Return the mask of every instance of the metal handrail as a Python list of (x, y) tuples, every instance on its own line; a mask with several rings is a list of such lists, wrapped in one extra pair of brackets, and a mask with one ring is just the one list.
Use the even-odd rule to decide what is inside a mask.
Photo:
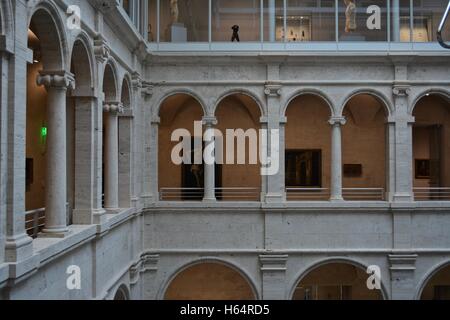
[[(259, 201), (260, 197), (260, 189), (251, 187), (225, 187), (223, 188), (215, 188), (215, 193), (218, 200), (228, 201)], [(165, 187), (160, 189), (159, 197), (160, 201), (176, 201), (181, 200), (190, 201), (201, 201), (203, 197), (204, 193), (204, 188), (185, 188), (169, 187)]]
[(443, 48), (450, 49), (450, 44), (446, 43), (442, 37), (442, 32), (447, 21), (448, 17), (450, 13), (450, 0), (449, 2), (446, 9), (446, 10), (442, 19), (439, 25), (437, 33), (437, 39), (439, 43)]
[(450, 187), (415, 187), (414, 189), (413, 187), (414, 194), (416, 201), (440, 201), (438, 200), (445, 201), (450, 200)]

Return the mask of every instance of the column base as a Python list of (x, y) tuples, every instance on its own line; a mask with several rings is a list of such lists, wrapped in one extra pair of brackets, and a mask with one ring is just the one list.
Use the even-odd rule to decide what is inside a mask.
[(14, 237), (6, 238), (5, 247), (5, 256), (6, 262), (17, 262), (22, 261), (32, 256), (33, 252), (33, 247), (32, 245), (33, 239), (25, 233)]
[(329, 201), (332, 202), (345, 202), (344, 198), (341, 196), (331, 196)]
[(107, 212), (103, 209), (74, 209), (73, 212), (73, 224), (80, 225), (85, 225), (96, 224), (101, 223), (102, 217)]
[(392, 201), (395, 202), (414, 202), (414, 196), (410, 193), (395, 193), (392, 198)]
[(153, 194), (142, 194), (141, 197), (142, 206), (145, 207), (149, 207), (155, 202), (155, 198)]
[(205, 198), (201, 201), (204, 203), (216, 203), (217, 201), (217, 199), (215, 198)]
[(43, 229), (41, 233), (38, 234), (38, 238), (63, 238), (67, 237), (70, 233), (69, 229), (67, 228), (45, 228), (47, 229)]
[(267, 203), (281, 203), (286, 201), (286, 194), (284, 193), (267, 193), (264, 197), (264, 201)]

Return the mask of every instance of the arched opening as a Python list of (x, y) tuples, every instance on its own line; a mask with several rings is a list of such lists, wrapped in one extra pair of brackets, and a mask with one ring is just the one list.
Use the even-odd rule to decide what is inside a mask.
[(251, 286), (245, 278), (236, 270), (223, 264), (210, 262), (212, 263), (202, 263), (191, 266), (179, 273), (170, 283), (165, 293), (164, 299), (167, 300), (255, 300), (256, 298)]
[(414, 108), (413, 113), (415, 120), (413, 127), (413, 147), (414, 193), (416, 201), (429, 201), (450, 200), (450, 166), (448, 165), (450, 160), (450, 102), (448, 98), (437, 94), (427, 94), (418, 101)]
[(117, 290), (116, 295), (115, 293), (114, 300), (117, 301), (125, 301), (130, 300), (130, 299), (127, 287), (125, 285), (121, 285)]
[(383, 102), (378, 98), (370, 94), (363, 93), (353, 96), (347, 103), (344, 108), (343, 115), (346, 119), (346, 123), (342, 128), (342, 157), (343, 165), (342, 172), (343, 196), (345, 200), (364, 201), (368, 200), (379, 201), (384, 201), (386, 198), (387, 174), (387, 145), (386, 141), (387, 137), (387, 111)]
[(118, 120), (118, 116), (122, 109), (122, 106), (118, 100), (117, 83), (117, 73), (111, 62), (108, 62), (105, 67), (103, 79), (104, 109), (103, 118), (103, 185), (103, 206), (106, 210), (115, 211), (119, 208), (119, 189), (118, 191), (119, 177), (118, 150), (119, 146)]
[(217, 121), (216, 129), (223, 137), (221, 147), (219, 142), (216, 142), (217, 154), (216, 160), (220, 165), (216, 166), (216, 199), (226, 201), (259, 201), (261, 192), (261, 176), (260, 172), (261, 164), (259, 160), (259, 138), (261, 112), (258, 104), (253, 98), (248, 95), (239, 93), (235, 93), (227, 96), (221, 100), (217, 106), (215, 114)]
[(298, 284), (293, 295), (293, 300), (382, 300), (383, 296), (381, 290), (370, 290), (367, 286), (367, 280), (369, 276), (363, 269), (352, 264), (351, 263), (328, 263), (315, 268), (303, 277)]
[(121, 103), (124, 109), (124, 114), (119, 117), (119, 192), (119, 208), (128, 208), (132, 206), (131, 202), (133, 185), (132, 174), (132, 166), (133, 158), (132, 147), (133, 125), (133, 119), (131, 115), (132, 111), (131, 94), (128, 77), (125, 77), (122, 83), (121, 98)]
[(32, 17), (28, 31), (28, 47), (33, 53), (33, 61), (27, 65), (26, 118), (26, 163), (25, 184), (26, 188), (25, 201), (26, 212), (25, 227), (28, 234), (34, 238), (43, 229), (46, 221), (46, 189), (49, 170), (55, 169), (49, 166), (48, 151), (48, 119), (47, 112), (49, 100), (48, 87), (37, 85), (37, 80), (42, 70), (63, 70), (62, 48), (58, 30), (52, 17), (46, 9), (38, 9)]
[(327, 102), (322, 98), (316, 95), (310, 94), (306, 94), (295, 97), (289, 104), (286, 111), (287, 122), (285, 132), (285, 182), (288, 200), (302, 201), (307, 200), (328, 200), (330, 195), (331, 155), (331, 127), (328, 122), (331, 116), (331, 111)]
[[(94, 148), (95, 120), (96, 99), (94, 97), (93, 78), (93, 72), (88, 48), (81, 39), (77, 39), (74, 43), (72, 51), (71, 62), (71, 72), (74, 76), (76, 80), (76, 88), (68, 92), (66, 104), (67, 106), (67, 160), (67, 199), (70, 216), (70, 221), (79, 224), (91, 224), (90, 215), (85, 214), (96, 207), (93, 190), (94, 186), (92, 175), (94, 166), (92, 156), (92, 151)], [(76, 211), (81, 213), (77, 216)]]
[(434, 274), (427, 282), (422, 291), (421, 296), (421, 300), (450, 300), (450, 265), (448, 265), (441, 269)]
[[(160, 195), (160, 199), (166, 201), (177, 201), (181, 200), (190, 201), (198, 201), (203, 199), (204, 191), (204, 167), (202, 159), (194, 156), (200, 154), (203, 147), (203, 138), (202, 119), (204, 114), (203, 109), (198, 100), (189, 94), (179, 93), (167, 97), (162, 103), (160, 107), (160, 122), (158, 134), (158, 179)], [(190, 149), (190, 154), (185, 155), (183, 163), (179, 163), (173, 159), (172, 154), (175, 147), (180, 144), (181, 138), (186, 144), (186, 149)], [(179, 132), (177, 136), (178, 141), (171, 141), (172, 134)], [(176, 153), (176, 156), (184, 156), (183, 151)]]

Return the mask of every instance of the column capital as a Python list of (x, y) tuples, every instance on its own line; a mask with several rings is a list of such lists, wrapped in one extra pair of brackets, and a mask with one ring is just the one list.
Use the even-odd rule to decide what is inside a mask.
[(345, 125), (347, 121), (345, 117), (333, 117), (328, 121), (329, 123), (329, 124), (333, 126), (338, 125), (338, 126)]
[(160, 117), (158, 116), (152, 116), (151, 119), (151, 124), (152, 124), (156, 125), (155, 124), (159, 125), (161, 121)]
[(102, 63), (106, 62), (109, 58), (110, 54), (110, 49), (105, 38), (100, 34), (97, 34), (94, 38), (94, 46), (93, 48), (94, 54), (98, 62)]
[(412, 271), (416, 270), (415, 265), (418, 255), (416, 254), (393, 254), (388, 256), (388, 257), (390, 264), (390, 270), (395, 271)]
[(259, 257), (261, 264), (261, 271), (286, 271), (286, 267), (287, 261), (289, 256), (286, 254), (263, 254), (259, 256)]
[(264, 93), (269, 97), (277, 97), (281, 96), (281, 90), (282, 86), (280, 83), (272, 82), (267, 82), (265, 85)]
[(212, 116), (206, 116), (202, 118), (202, 124), (206, 126), (213, 126), (217, 125), (218, 122), (216, 117)]
[(398, 84), (393, 86), (393, 93), (394, 97), (405, 97), (409, 96), (410, 92), (411, 92), (410, 85)]
[(45, 71), (39, 71), (39, 75), (37, 77), (36, 82), (38, 86), (44, 86), (47, 88), (57, 88), (70, 89), (75, 90), (75, 79), (73, 74), (69, 72), (63, 70), (59, 71), (49, 71), (43, 70)]
[[(275, 121), (276, 120), (281, 124), (286, 124), (287, 122), (287, 117), (285, 116), (280, 116), (279, 118), (275, 117)], [(268, 124), (269, 122), (269, 117), (267, 116), (264, 116), (260, 117), (260, 123), (263, 124)]]
[(120, 102), (104, 102), (103, 107), (103, 111), (106, 113), (110, 113), (114, 115), (120, 114), (124, 112), (124, 108), (122, 103)]
[(141, 84), (142, 91), (141, 92), (144, 97), (150, 97), (152, 96), (154, 92), (153, 93), (154, 86), (150, 84), (143, 81)]

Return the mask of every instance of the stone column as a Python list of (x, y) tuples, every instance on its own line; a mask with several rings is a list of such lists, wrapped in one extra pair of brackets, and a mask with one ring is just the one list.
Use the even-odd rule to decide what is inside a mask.
[(262, 277), (262, 300), (283, 300), (287, 299), (286, 294), (286, 264), (288, 259), (288, 255), (272, 254), (273, 255), (265, 254), (260, 256), (261, 267)]
[(48, 134), (47, 139), (46, 184), (45, 192), (46, 206), (46, 216), (45, 227), (43, 231), (45, 236), (50, 236), (63, 237), (68, 232), (67, 223), (67, 187), (66, 166), (67, 162), (66, 143), (66, 93), (68, 88), (74, 89), (75, 85), (74, 76), (66, 71), (50, 72), (42, 71), (37, 78), (37, 84), (45, 86), (48, 92), (47, 115), (47, 120)]
[(275, 42), (276, 38), (276, 9), (275, 0), (269, 0), (268, 6), (269, 30), (269, 41), (271, 42)]
[(159, 125), (160, 121), (159, 117), (152, 116), (152, 111), (150, 105), (150, 99), (153, 94), (152, 87), (143, 83), (142, 94), (142, 106), (143, 120), (142, 124), (143, 134), (143, 138), (142, 142), (144, 146), (143, 150), (142, 159), (143, 172), (142, 181), (142, 192), (141, 196), (144, 207), (148, 207), (153, 201), (158, 199), (158, 183), (157, 179), (158, 175), (158, 145)]
[(342, 147), (341, 126), (346, 124), (346, 121), (344, 117), (334, 117), (329, 120), (329, 122), (332, 127), (332, 135), (331, 158), (332, 163), (331, 168), (331, 190), (330, 201), (343, 201), (342, 188)]
[(208, 158), (204, 158), (204, 195), (203, 202), (216, 202), (215, 189), (215, 147), (214, 128), (217, 123), (216, 117), (204, 117), (202, 121), (205, 128), (205, 150), (214, 150), (214, 152), (208, 152)]
[(395, 121), (395, 192), (393, 198), (393, 202), (413, 202), (413, 165), (413, 152), (412, 129), (412, 125), (414, 122), (414, 118), (408, 114), (408, 98), (410, 90), (409, 86), (397, 85), (393, 89), (395, 108), (395, 113), (394, 117), (391, 121)]
[(392, 20), (392, 41), (395, 42), (400, 42), (400, 7), (399, 0), (392, 0), (392, 8), (391, 6), (392, 17), (391, 22)]
[(152, 117), (150, 125), (150, 136), (148, 140), (149, 142), (146, 153), (150, 160), (149, 163), (145, 161), (144, 165), (149, 167), (149, 175), (145, 182), (149, 187), (149, 196), (146, 200), (146, 204), (149, 205), (153, 201), (157, 201), (159, 198), (159, 171), (159, 133), (160, 117)]
[(102, 217), (105, 212), (101, 204), (101, 194), (99, 195), (97, 191), (97, 168), (96, 149), (101, 147), (96, 144), (98, 128), (96, 124), (96, 111), (98, 100), (96, 96), (80, 96), (74, 95), (75, 103), (75, 204), (73, 214), (73, 224), (87, 224), (100, 223)]
[(400, 254), (398, 255), (389, 255), (388, 258), (390, 263), (391, 283), (391, 300), (413, 300), (416, 288), (415, 287), (415, 263), (418, 256), (415, 254)]
[(119, 170), (118, 165), (118, 114), (124, 112), (121, 103), (117, 102), (110, 103), (106, 102), (104, 105), (104, 112), (106, 113), (105, 120), (105, 144), (104, 153), (105, 151), (104, 159), (105, 166), (104, 173), (104, 195), (105, 202), (104, 207), (111, 210), (118, 209), (119, 206), (118, 197)]
[[(285, 172), (284, 168), (285, 146), (284, 128), (287, 121), (285, 117), (280, 117), (280, 107), (281, 85), (275, 82), (268, 82), (265, 87), (265, 93), (267, 98), (268, 114), (266, 121), (268, 131), (266, 136), (267, 138), (268, 158), (270, 159), (270, 163), (265, 165), (261, 173), (263, 174), (262, 179), (266, 179), (266, 184), (267, 192), (265, 196), (265, 201), (269, 203), (285, 201), (286, 197), (285, 188)], [(273, 139), (278, 136), (278, 139)]]
[[(4, 261), (12, 263), (25, 260), (31, 256), (33, 251), (32, 239), (25, 232), (25, 169), (26, 147), (26, 94), (27, 62), (32, 63), (32, 51), (27, 48), (27, 32), (28, 28), (26, 19), (17, 19), (27, 15), (27, 3), (16, 1), (12, 3), (14, 16), (1, 18), (14, 19), (16, 27), (14, 34), (16, 41), (9, 41), (8, 30), (4, 36), (0, 36), (1, 66), (1, 102), (2, 106), (1, 115), (1, 132), (2, 153), (0, 158), (1, 168), (0, 188), (3, 200), (0, 209), (0, 216), (7, 215), (1, 220), (4, 224), (0, 233), (5, 232), (5, 252)], [(16, 274), (23, 272), (16, 269)], [(10, 276), (13, 271), (10, 267)]]
[(132, 193), (134, 181), (132, 174), (133, 174), (133, 156), (132, 152), (133, 148), (133, 127), (134, 115), (132, 109), (124, 109), (124, 112), (119, 116), (118, 123), (120, 135), (119, 138), (118, 166), (119, 178), (119, 208), (128, 208), (132, 207)]

